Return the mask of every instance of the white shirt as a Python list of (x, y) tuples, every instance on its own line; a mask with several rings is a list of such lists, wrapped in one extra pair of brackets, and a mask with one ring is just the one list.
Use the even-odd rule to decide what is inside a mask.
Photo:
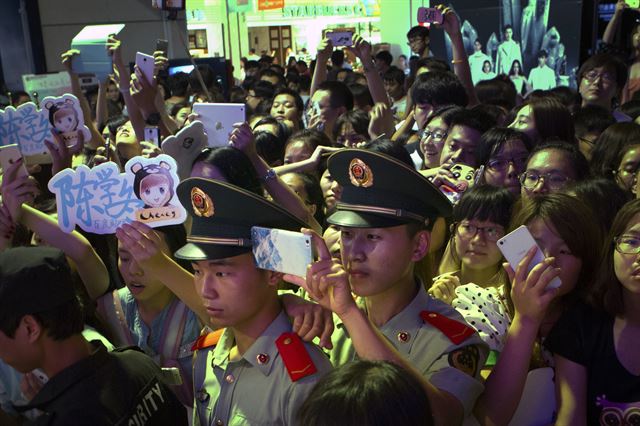
[(529, 76), (529, 83), (533, 90), (547, 90), (555, 88), (557, 85), (555, 72), (551, 68), (546, 65), (542, 67), (539, 66), (532, 69)]
[(479, 81), (481, 81), (480, 77), (483, 71), (482, 70), (484, 62), (487, 61), (492, 62), (490, 57), (481, 51), (477, 51), (468, 57), (468, 60), (470, 67), (472, 78), (474, 85)]

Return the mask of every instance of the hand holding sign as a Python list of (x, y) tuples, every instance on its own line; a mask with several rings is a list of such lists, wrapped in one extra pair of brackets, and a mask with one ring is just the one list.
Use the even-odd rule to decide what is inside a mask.
[(314, 246), (320, 258), (312, 264), (308, 266), (306, 279), (288, 274), (282, 278), (286, 281), (303, 287), (314, 300), (326, 309), (329, 309), (341, 317), (354, 309), (358, 309), (351, 292), (348, 275), (344, 269), (343, 265), (337, 260), (333, 259), (323, 239), (318, 234), (311, 230), (302, 228), (301, 232), (311, 236)]
[(51, 129), (52, 136), (55, 142), (46, 139), (44, 142), (51, 155), (53, 161), (52, 168), (52, 174), (54, 175), (63, 170), (71, 167), (73, 156), (81, 152), (84, 146), (84, 136), (82, 132), (78, 133), (77, 138), (77, 143), (69, 148), (62, 136), (56, 129)]

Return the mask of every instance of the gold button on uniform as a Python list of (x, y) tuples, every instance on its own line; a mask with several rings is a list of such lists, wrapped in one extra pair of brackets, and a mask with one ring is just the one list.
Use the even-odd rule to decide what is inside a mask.
[(399, 342), (405, 343), (409, 341), (410, 339), (410, 334), (406, 332), (400, 332), (397, 334), (397, 338)]
[(231, 374), (230, 374), (225, 377), (226, 382), (231, 383), (233, 383), (235, 380), (234, 376)]
[(269, 360), (269, 355), (262, 353), (258, 355), (257, 356), (257, 362), (261, 365), (266, 364)]
[(222, 420), (218, 419), (218, 421), (217, 419), (215, 423), (216, 425), (217, 426), (224, 426), (224, 424)]

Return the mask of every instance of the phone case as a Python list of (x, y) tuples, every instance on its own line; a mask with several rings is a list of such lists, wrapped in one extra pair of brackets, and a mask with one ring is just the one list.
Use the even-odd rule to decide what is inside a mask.
[(345, 46), (349, 47), (353, 45), (353, 33), (348, 31), (333, 31), (326, 33), (326, 37), (331, 40), (334, 47)]
[(150, 84), (153, 82), (154, 74), (154, 60), (153, 56), (149, 55), (140, 52), (136, 52), (136, 59), (135, 63), (140, 69), (142, 73)]
[(436, 24), (440, 25), (444, 22), (444, 18), (440, 10), (433, 8), (419, 7), (418, 12), (417, 19), (419, 24)]
[[(22, 155), (17, 144), (13, 144), (0, 147), (0, 166), (2, 169), (3, 173), (13, 164), (21, 158), (22, 158)], [(18, 169), (16, 177), (21, 177), (28, 176), (27, 170), (24, 164)]]
[(290, 274), (303, 277), (306, 276), (307, 265), (313, 262), (313, 253), (311, 243), (311, 237), (301, 233), (284, 230), (258, 227), (252, 227), (251, 231), (252, 237), (254, 259), (257, 267), (263, 269)]
[(145, 127), (144, 132), (144, 137), (145, 141), (152, 142), (157, 146), (160, 147), (160, 135), (159, 128), (154, 126), (148, 126), (150, 127)]
[[(535, 266), (544, 260), (544, 255), (526, 226), (522, 225), (513, 231), (497, 241), (498, 247), (501, 252), (514, 271), (515, 271), (519, 263), (533, 246), (537, 247), (536, 253), (529, 264), (528, 273)], [(558, 288), (561, 284), (560, 278), (556, 277), (548, 284), (547, 288)]]
[(450, 200), (452, 204), (457, 204), (465, 191), (475, 184), (475, 171), (472, 167), (462, 164), (454, 164), (450, 170), (456, 180), (457, 184), (455, 187), (448, 185), (441, 185), (439, 188), (444, 195)]

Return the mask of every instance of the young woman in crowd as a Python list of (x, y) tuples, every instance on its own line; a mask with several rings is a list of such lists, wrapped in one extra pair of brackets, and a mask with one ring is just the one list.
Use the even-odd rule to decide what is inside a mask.
[[(532, 198), (515, 215), (510, 226), (510, 231), (525, 224), (545, 255), (544, 261), (527, 272), (535, 252), (531, 249), (515, 269), (505, 264), (509, 279), (498, 295), (482, 289), (465, 294), (458, 291), (458, 298), (452, 304), (466, 316), (467, 321), (479, 330), (494, 353), (487, 365), (490, 372), (485, 383), (485, 390), (478, 400), (474, 412), (476, 418), (482, 424), (548, 424), (554, 421), (555, 402), (553, 387), (553, 357), (544, 346), (545, 339), (560, 316), (575, 303), (588, 287), (588, 283), (596, 269), (602, 239), (599, 228), (593, 226), (595, 219), (589, 208), (577, 199), (568, 195), (559, 193)], [(546, 286), (557, 276), (560, 280), (560, 287), (552, 290)], [(539, 383), (535, 390), (527, 387), (535, 382)]]
[(434, 111), (427, 121), (422, 134), (419, 144), (420, 153), (422, 154), (422, 165), (421, 169), (426, 169), (435, 168), (440, 166), (440, 157), (448, 132), (452, 116), (462, 108), (453, 106), (445, 106)]
[(591, 166), (591, 170), (594, 175), (613, 180), (624, 190), (630, 192), (632, 188), (633, 178), (637, 170), (640, 163), (640, 125), (633, 123), (617, 123), (608, 127), (598, 138), (595, 143), (595, 147), (592, 152)]
[(507, 277), (502, 268), (502, 255), (498, 248), (496, 241), (505, 235), (510, 220), (515, 197), (506, 189), (485, 185), (480, 185), (471, 188), (463, 194), (458, 204), (454, 208), (449, 242), (439, 268), (440, 275), (435, 277), (429, 292), (432, 296), (451, 304), (459, 287), (469, 284), (482, 288), (494, 288), (504, 286)]
[(484, 133), (476, 150), (476, 155), (480, 166), (478, 170), (480, 182), (496, 187), (506, 188), (515, 197), (519, 197), (521, 190), (520, 175), (525, 171), (528, 158), (533, 147), (532, 141), (525, 133), (509, 128), (499, 128), (495, 127)]
[(514, 60), (510, 69), (509, 74), (509, 78), (513, 83), (519, 96), (523, 96), (531, 89), (526, 77), (523, 73), (522, 66), (519, 60)]
[(571, 144), (575, 144), (575, 132), (570, 110), (556, 98), (552, 96), (545, 96), (545, 97), (534, 100), (524, 105), (517, 111), (515, 119), (509, 126), (510, 127), (523, 132), (536, 144), (552, 139), (559, 139)]
[(640, 286), (638, 278), (638, 260), (640, 253), (640, 200), (634, 200), (623, 207), (616, 216), (608, 235), (598, 271), (586, 294), (587, 304), (576, 304), (564, 313), (548, 336), (546, 344), (553, 353), (556, 365), (556, 394), (558, 398), (558, 424), (585, 424), (592, 425), (632, 423), (637, 416), (638, 402), (640, 398), (640, 299)]

